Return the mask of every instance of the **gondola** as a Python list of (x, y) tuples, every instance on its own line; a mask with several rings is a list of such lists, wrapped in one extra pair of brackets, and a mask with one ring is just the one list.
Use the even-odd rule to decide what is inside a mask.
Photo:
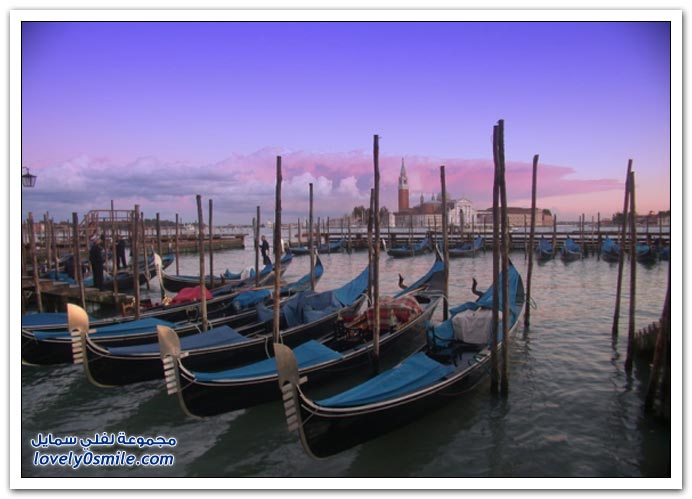
[[(142, 305), (140, 311), (140, 319), (149, 318), (155, 318), (171, 322), (176, 322), (188, 320), (197, 320), (201, 314), (201, 303), (197, 301), (180, 303), (170, 303), (166, 302), (150, 305)], [(240, 284), (233, 282), (210, 291), (212, 296), (207, 302), (207, 318), (223, 317), (232, 312), (228, 307), (238, 293), (255, 286), (255, 279), (246, 279)], [(55, 332), (68, 331), (67, 316), (64, 312), (45, 312), (29, 314), (22, 316), (22, 333), (32, 331)], [(119, 324), (135, 320), (135, 312), (134, 307), (122, 305), (122, 315), (95, 319), (90, 318), (90, 324), (92, 328)], [(273, 263), (269, 272), (260, 282), (260, 286), (273, 278)], [(288, 267), (288, 263), (282, 267), (282, 273)]]
[[(197, 333), (200, 329), (201, 316), (199, 311), (200, 303), (196, 303), (174, 306), (184, 311), (187, 305), (188, 314), (176, 321), (166, 320), (153, 316), (117, 323), (103, 324), (86, 317), (90, 327), (89, 339), (104, 347), (123, 347), (157, 342), (156, 329), (157, 325), (164, 325), (174, 328), (181, 336)], [(246, 328), (259, 320), (255, 305), (270, 298), (268, 289), (252, 289), (221, 296), (208, 301), (208, 310), (215, 311), (213, 315), (208, 315), (210, 329), (226, 326), (236, 328)], [(22, 329), (22, 363), (34, 365), (48, 365), (72, 362), (72, 345), (68, 326), (62, 329), (50, 330), (32, 330)], [(282, 295), (288, 297), (310, 288), (309, 273), (298, 280), (282, 287)], [(322, 262), (318, 259), (315, 268), (315, 278), (319, 279), (323, 271)], [(68, 322), (67, 314), (62, 314)]]
[[(86, 375), (91, 382), (99, 386), (115, 386), (164, 377), (157, 337), (144, 344), (123, 346), (113, 346), (93, 341), (88, 331), (88, 319), (83, 311), (78, 309), (78, 334), (73, 335), (74, 363), (84, 363)], [(267, 352), (271, 352), (272, 335), (265, 332), (267, 327), (249, 327), (235, 328), (223, 323), (206, 332), (188, 331), (186, 327), (175, 330), (176, 338), (181, 332), (194, 333), (182, 337), (181, 342), (185, 352), (185, 364), (197, 369), (243, 365), (266, 358)], [(308, 339), (326, 335), (340, 314), (349, 315), (360, 306), (364, 298), (363, 292), (367, 283), (367, 268), (365, 276), (361, 275), (340, 288), (316, 294), (305, 292), (315, 299), (311, 303), (315, 306), (320, 300), (323, 307), (311, 309), (310, 320), (302, 320), (300, 324), (292, 324), (282, 330), (282, 340), (292, 344), (300, 343), (302, 338)], [(299, 295), (282, 303), (282, 309), (291, 304)], [(70, 310), (75, 311), (77, 306), (71, 306)], [(169, 325), (167, 329), (174, 330)]]
[[(341, 250), (346, 244), (346, 239), (342, 239), (338, 241), (325, 244), (319, 245), (314, 249), (318, 252), (323, 254), (328, 253), (337, 252)], [(306, 255), (310, 253), (309, 247), (305, 246), (300, 246), (296, 247), (292, 247), (291, 250), (295, 255)]]
[(423, 240), (416, 244), (391, 248), (387, 252), (388, 255), (395, 258), (401, 258), (421, 255), (433, 251), (433, 244), (432, 239), (427, 235)]
[(554, 249), (552, 243), (543, 237), (541, 237), (538, 243), (536, 250), (536, 257), (539, 262), (544, 262), (550, 260), (554, 258)]
[(583, 258), (583, 254), (582, 249), (571, 237), (567, 237), (564, 242), (560, 252), (560, 256), (563, 261), (568, 262), (579, 260)]
[(651, 265), (655, 264), (658, 260), (658, 253), (654, 245), (641, 243), (636, 245), (636, 258), (638, 262), (647, 265)]
[(456, 247), (449, 247), (448, 253), (450, 258), (465, 257), (474, 257), (478, 251), (482, 250), (484, 245), (484, 240), (482, 236), (479, 236), (475, 238), (473, 242), (466, 243), (460, 246)]
[(601, 257), (604, 261), (609, 262), (619, 262), (621, 246), (608, 236), (606, 235), (602, 243), (600, 251)]
[[(235, 275), (227, 271), (217, 276), (205, 275), (205, 287), (208, 289), (241, 287), (249, 285), (255, 282), (255, 273), (254, 268)], [(188, 275), (175, 275), (162, 272), (161, 274), (163, 285), (166, 291), (177, 292), (187, 287), (193, 287), (200, 284), (200, 277)], [(266, 282), (274, 268), (273, 264), (269, 264), (264, 266), (260, 271), (260, 282), (261, 284)], [(290, 251), (282, 255), (281, 262), (282, 272), (286, 270), (287, 265), (292, 261), (293, 255)]]
[[(281, 395), (277, 382), (276, 360), (270, 357), (249, 365), (221, 370), (194, 368), (174, 331), (162, 326), (159, 330), (159, 341), (169, 394), (178, 394), (179, 403), (186, 414), (199, 417), (205, 417), (256, 405), (278, 399)], [(381, 304), (380, 314), (382, 318), (379, 343), (381, 360), (399, 359), (417, 349), (424, 341), (426, 326), (441, 298), (444, 266), (438, 259), (429, 272), (415, 284), (390, 299), (384, 299)], [(332, 331), (319, 340), (310, 340), (295, 346), (296, 355), (300, 360), (300, 375), (309, 377), (311, 387), (326, 382), (337, 376), (342, 377), (369, 367), (374, 346), (372, 334), (372, 307), (353, 319), (338, 321)]]
[[(312, 400), (306, 396), (301, 386), (303, 382), (295, 356), (289, 347), (277, 344), (276, 349), (279, 379), (289, 431), (297, 431), (306, 453), (316, 458), (325, 458), (382, 435), (430, 413), (435, 408), (460, 396), (489, 376), (492, 291), (492, 286), (478, 301), (466, 303), (450, 311), (453, 317), (428, 331), (426, 345), (398, 365), (348, 390), (320, 400)], [(510, 320), (507, 327), (510, 332), (518, 325), (524, 299), (523, 283), (515, 267), (509, 266)], [(502, 327), (500, 323), (498, 350), (502, 343)]]

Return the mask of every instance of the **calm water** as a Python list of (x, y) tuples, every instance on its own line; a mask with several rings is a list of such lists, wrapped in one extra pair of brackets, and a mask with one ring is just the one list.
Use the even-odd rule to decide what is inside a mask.
[[(287, 432), (281, 403), (277, 402), (200, 421), (183, 415), (175, 398), (166, 395), (162, 380), (103, 390), (88, 383), (80, 366), (22, 367), (22, 476), (27, 477), (49, 476), (168, 477), (662, 477), (670, 475), (670, 426), (643, 415), (642, 405), (648, 377), (647, 365), (636, 364), (631, 377), (625, 371), (629, 275), (625, 272), (620, 341), (613, 347), (610, 336), (618, 266), (590, 258), (567, 264), (558, 260), (534, 266), (532, 293), (537, 305), (529, 331), (520, 328), (510, 345), (510, 395), (504, 402), (490, 396), (488, 383), (410, 425), (326, 460), (317, 461), (307, 457), (295, 435)], [(31, 441), (38, 433), (87, 437), (103, 432), (148, 436), (166, 435), (177, 438), (174, 467), (105, 468), (83, 467), (75, 471), (59, 467), (34, 467)], [(667, 261), (650, 268), (637, 266), (637, 329), (660, 317), (667, 281)], [(492, 279), (492, 254), (488, 252), (473, 259), (452, 259), (450, 273), (450, 300), (452, 305), (474, 298), (469, 289), (474, 275), (484, 289)], [(397, 290), (397, 273), (401, 273), (409, 283), (427, 271), (434, 259), (433, 255), (397, 260), (383, 255), (381, 264), (382, 294)], [(322, 255), (326, 271), (317, 290), (339, 286), (365, 267), (367, 253)], [(214, 254), (214, 267), (216, 275), (228, 268), (235, 272), (255, 262), (250, 243), (245, 251), (230, 251)], [(289, 281), (309, 271), (309, 257), (295, 257), (285, 276)], [(199, 259), (196, 254), (181, 258), (181, 273), (199, 273)], [(510, 255), (525, 280), (527, 266), (522, 252)]]

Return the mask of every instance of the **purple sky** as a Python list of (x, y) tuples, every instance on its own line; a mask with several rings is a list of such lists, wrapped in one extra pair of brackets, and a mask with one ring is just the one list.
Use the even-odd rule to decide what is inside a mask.
[(382, 205), (396, 209), (396, 185), (402, 156), (406, 162), (413, 204), (439, 190), (439, 165), (445, 164), (449, 196), (470, 198), (478, 210), (489, 207), (492, 199), (492, 126), (504, 118), (509, 202), (515, 206), (530, 206), (531, 158), (539, 153), (538, 206), (556, 211), (560, 220), (575, 220), (579, 214), (607, 217), (622, 209), (623, 183), (628, 159), (633, 158), (637, 181), (637, 205), (639, 213), (670, 209), (670, 31), (668, 23), (562, 22), (551, 23), (285, 22), (208, 23), (158, 22), (23, 22), (22, 27), (22, 163), (38, 176), (36, 188), (22, 190), (22, 211), (66, 220), (71, 213), (111, 207), (127, 210), (140, 203), (146, 217), (196, 219), (195, 194), (214, 199), (214, 223), (250, 223), (259, 204), (264, 221), (273, 217), (276, 155), (283, 156), (283, 219), (293, 221), (308, 214), (308, 182), (314, 182), (316, 216), (339, 216), (367, 201), (372, 182), (372, 136), (380, 134)]

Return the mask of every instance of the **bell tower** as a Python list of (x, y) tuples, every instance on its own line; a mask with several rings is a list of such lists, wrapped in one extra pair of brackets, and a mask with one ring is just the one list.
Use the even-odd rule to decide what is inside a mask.
[(400, 212), (409, 209), (409, 190), (408, 181), (404, 164), (404, 159), (402, 158), (401, 170), (400, 173), (398, 187), (398, 211)]

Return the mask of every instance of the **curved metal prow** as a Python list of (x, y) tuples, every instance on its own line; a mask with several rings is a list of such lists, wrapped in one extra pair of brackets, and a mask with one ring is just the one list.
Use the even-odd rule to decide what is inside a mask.
[(89, 320), (86, 311), (75, 304), (67, 303), (68, 328), (70, 332), (72, 348), (72, 360), (74, 364), (84, 363), (84, 352), (86, 340), (86, 335), (89, 329)]
[(157, 334), (159, 343), (160, 353), (163, 365), (164, 375), (168, 395), (177, 393), (180, 388), (178, 369), (178, 360), (181, 356), (181, 347), (179, 338), (176, 332), (168, 326), (157, 325)]
[(71, 338), (73, 364), (83, 364), (85, 374), (89, 382), (98, 387), (105, 387), (109, 386), (96, 381), (92, 375), (89, 368), (89, 361), (87, 353), (87, 336), (89, 332), (89, 319), (86, 311), (82, 308), (74, 304), (67, 304), (68, 326)]
[(298, 365), (292, 350), (288, 347), (280, 343), (274, 343), (274, 351), (278, 373), (278, 382), (282, 395), (286, 418), (289, 432), (300, 430), (302, 423), (299, 407), (300, 401), (298, 393), (298, 386), (308, 379), (300, 378)]
[(164, 284), (162, 273), (162, 267), (163, 265), (161, 257), (158, 253), (154, 253), (153, 258), (157, 276), (159, 281), (160, 291), (162, 301), (166, 299), (167, 294), (167, 290), (165, 289)]

